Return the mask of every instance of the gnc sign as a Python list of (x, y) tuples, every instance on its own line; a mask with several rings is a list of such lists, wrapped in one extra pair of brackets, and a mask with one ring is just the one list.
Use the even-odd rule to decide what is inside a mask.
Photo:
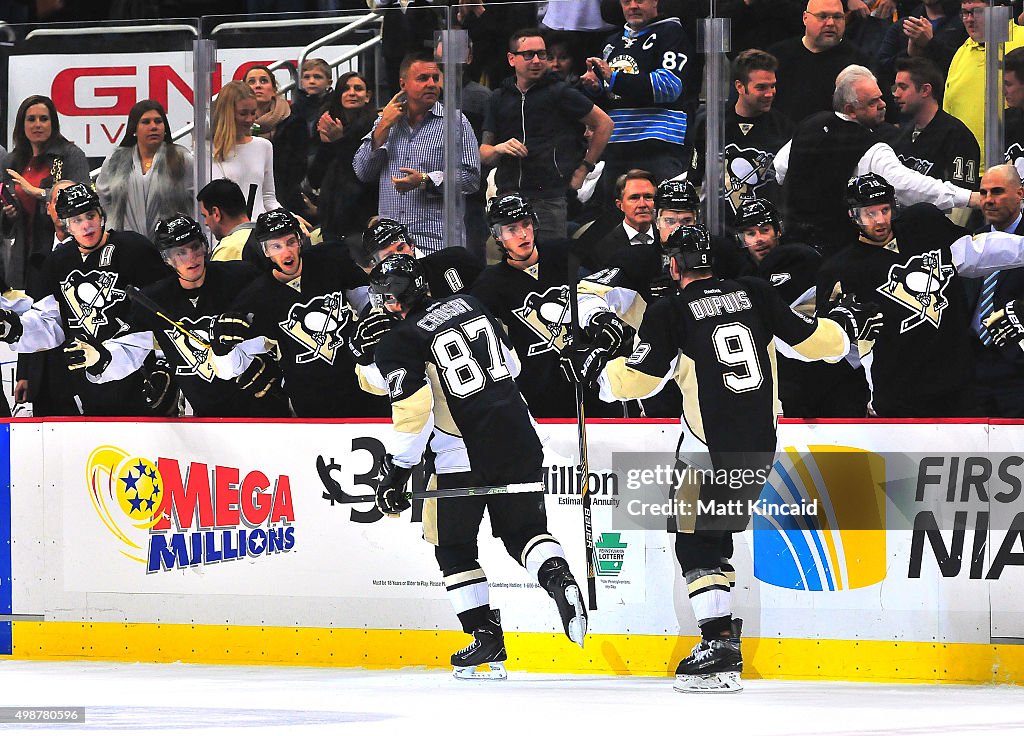
[[(128, 112), (139, 99), (155, 99), (165, 106), (173, 129), (177, 129), (192, 121), (194, 113), (193, 58), (190, 52), (174, 51), (124, 54), (14, 56), (9, 59), (9, 94), (6, 106), (8, 137), (10, 141), (17, 108), (22, 100), (32, 94), (44, 94), (52, 97), (59, 113), (62, 133), (79, 146), (91, 157), (105, 157), (122, 137)], [(297, 47), (250, 49), (226, 49), (218, 52), (218, 63), (212, 82), (213, 91), (218, 91), (226, 80), (241, 79), (254, 64), (268, 64), (283, 58), (295, 59), (301, 49)], [(335, 58), (351, 47), (333, 45), (317, 52), (326, 59)], [(277, 71), (279, 84), (285, 84), (290, 78), (286, 71)], [(185, 139), (178, 142), (192, 148), (192, 141)]]

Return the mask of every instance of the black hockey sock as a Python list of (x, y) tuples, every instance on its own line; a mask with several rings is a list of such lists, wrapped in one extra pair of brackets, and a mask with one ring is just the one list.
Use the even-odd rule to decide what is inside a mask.
[(491, 617), (489, 605), (480, 606), (461, 612), (457, 614), (464, 632), (472, 635), (474, 631), (488, 623)]
[(722, 639), (731, 637), (731, 626), (732, 620), (730, 616), (723, 616), (708, 621), (700, 626), (702, 638), (707, 640)]

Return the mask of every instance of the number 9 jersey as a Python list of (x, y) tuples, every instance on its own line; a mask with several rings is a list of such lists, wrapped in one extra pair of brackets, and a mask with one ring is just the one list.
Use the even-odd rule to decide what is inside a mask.
[(494, 486), (520, 481), (524, 468), (541, 469), (544, 453), (533, 420), (514, 379), (520, 368), (503, 329), (478, 300), (467, 294), (458, 294), (415, 308), (379, 342), (375, 354), (375, 364), (386, 383), (392, 406), (392, 419), (398, 442), (392, 445), (396, 464), (409, 468), (418, 463), (429, 440), (435, 455), (435, 470), (439, 474), (474, 471), (486, 483)]
[(714, 452), (774, 451), (776, 444), (776, 419), (781, 413), (778, 400), (775, 337), (793, 349), (785, 354), (808, 360), (839, 361), (849, 350), (849, 341), (840, 325), (830, 320), (807, 317), (791, 310), (766, 282), (750, 277), (727, 280), (711, 277), (690, 282), (679, 294), (658, 300), (646, 310), (638, 335), (638, 345), (632, 356), (611, 361), (600, 377), (601, 398), (606, 401), (642, 398), (656, 393), (670, 379), (676, 380), (683, 395), (683, 418), (693, 435)]

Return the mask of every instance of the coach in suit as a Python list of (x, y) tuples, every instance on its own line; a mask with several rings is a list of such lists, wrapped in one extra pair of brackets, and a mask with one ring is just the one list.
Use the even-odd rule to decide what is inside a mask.
[[(975, 351), (975, 378), (974, 383), (977, 416), (1024, 418), (1024, 354), (1016, 344), (1001, 348), (994, 344), (991, 334), (981, 323), (982, 319), (1009, 302), (1024, 297), (1024, 269), (1005, 269), (978, 279), (965, 279), (968, 303), (975, 305), (971, 324), (975, 338), (972, 343)], [(1013, 164), (1004, 164), (987, 169), (980, 182), (981, 205), (986, 224), (979, 232), (1002, 231), (1024, 236), (1024, 218), (1022, 214), (1024, 191), (1020, 177)]]
[[(618, 177), (615, 183), (615, 203), (623, 218), (621, 222), (609, 230), (606, 235), (588, 239), (592, 242), (582, 255), (582, 265), (588, 271), (595, 272), (607, 267), (616, 253), (622, 249), (634, 246), (657, 244), (658, 234), (655, 225), (655, 200), (657, 185), (653, 173), (640, 169), (632, 169)], [(603, 217), (590, 226), (599, 227), (605, 221)]]

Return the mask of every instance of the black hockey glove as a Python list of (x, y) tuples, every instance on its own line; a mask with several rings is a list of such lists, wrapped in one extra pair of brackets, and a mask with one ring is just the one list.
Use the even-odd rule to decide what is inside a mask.
[(258, 399), (263, 398), (277, 385), (282, 375), (279, 363), (268, 354), (256, 354), (249, 365), (235, 380), (241, 391)]
[(357, 323), (348, 345), (351, 352), (357, 363), (365, 366), (374, 363), (375, 348), (382, 338), (395, 325), (395, 320), (387, 315), (376, 311), (372, 311)]
[(598, 376), (611, 357), (606, 348), (580, 343), (567, 346), (562, 352), (559, 360), (561, 369), (569, 381), (585, 387), (596, 383)]
[(210, 342), (214, 353), (219, 356), (227, 355), (233, 347), (253, 336), (252, 332), (251, 317), (237, 312), (226, 312), (214, 318), (211, 329)]
[(9, 344), (13, 343), (20, 339), (23, 333), (23, 326), (19, 315), (10, 310), (0, 309), (0, 340)]
[(875, 340), (883, 327), (883, 316), (879, 309), (878, 305), (872, 302), (860, 303), (854, 295), (839, 294), (827, 304), (825, 317), (836, 322), (846, 331), (851, 343), (868, 342)]
[(157, 358), (152, 369), (145, 372), (143, 386), (146, 403), (156, 416), (177, 416), (177, 409), (180, 390), (173, 378), (174, 374), (174, 369), (165, 358)]
[(1019, 317), (1024, 313), (1024, 299), (1008, 302), (1003, 308), (994, 312), (983, 320), (983, 324), (989, 331), (995, 343), (1001, 348), (1015, 345), (1024, 351), (1024, 325)]
[(649, 286), (649, 291), (652, 301), (673, 295), (678, 293), (678, 282), (667, 274), (663, 274), (652, 281)]
[(586, 337), (591, 342), (593, 347), (601, 348), (607, 351), (609, 357), (616, 357), (623, 354), (627, 355), (633, 351), (633, 339), (636, 331), (612, 312), (599, 312), (590, 319), (590, 323), (585, 330)]
[(102, 343), (91, 340), (75, 339), (66, 344), (63, 350), (64, 358), (67, 366), (70, 371), (84, 370), (91, 375), (98, 376), (109, 366), (112, 356)]
[(406, 494), (405, 487), (412, 473), (412, 468), (403, 468), (394, 464), (392, 455), (386, 454), (383, 459), (381, 470), (383, 477), (375, 490), (375, 502), (378, 509), (386, 515), (394, 516), (411, 507), (411, 503)]

